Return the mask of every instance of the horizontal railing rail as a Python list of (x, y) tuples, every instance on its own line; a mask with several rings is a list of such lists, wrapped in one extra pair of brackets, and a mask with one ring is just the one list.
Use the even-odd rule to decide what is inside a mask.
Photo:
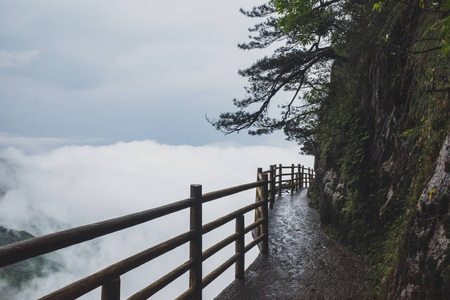
[(194, 200), (192, 197), (188, 199), (140, 212), (100, 222), (73, 228), (58, 232), (0, 247), (0, 267), (2, 267), (34, 257), (87, 241), (115, 232), (141, 224), (172, 213), (180, 211), (191, 206)]
[[(176, 299), (201, 299), (203, 289), (230, 267), (235, 264), (235, 279), (244, 279), (245, 254), (258, 244), (261, 254), (268, 254), (268, 208), (273, 206), (277, 192), (280, 196), (283, 189), (293, 191), (309, 186), (314, 177), (314, 170), (298, 165), (285, 166), (279, 165), (271, 165), (270, 170), (264, 171), (258, 169), (256, 182), (241, 185), (213, 192), (202, 194), (202, 185), (191, 185), (191, 194), (189, 198), (177, 202), (121, 217), (87, 225), (77, 227), (0, 247), (0, 268), (28, 259), (81, 243), (150, 221), (189, 208), (190, 212), (190, 230), (109, 266), (91, 275), (70, 284), (39, 299), (74, 299), (102, 286), (101, 300), (120, 300), (121, 276), (126, 273), (176, 248), (189, 242), (189, 260), (185, 262), (157, 280), (128, 298), (133, 300), (142, 299), (147, 299), (184, 274), (189, 271), (189, 288)], [(256, 198), (255, 203), (249, 204), (206, 224), (202, 224), (202, 204), (238, 193), (256, 188)], [(235, 254), (206, 276), (202, 275), (202, 263), (224, 248), (235, 242)], [(235, 220), (235, 233), (230, 235), (203, 251), (202, 246), (202, 236), (234, 220)], [(255, 221), (245, 227), (244, 215), (251, 211), (255, 212)], [(253, 231), (254, 239), (245, 246), (245, 235)], [(282, 172), (287, 169), (291, 171)]]

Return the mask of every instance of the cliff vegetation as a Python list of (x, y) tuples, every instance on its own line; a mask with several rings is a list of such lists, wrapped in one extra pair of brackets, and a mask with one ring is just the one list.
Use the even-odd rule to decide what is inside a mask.
[(442, 31), (436, 29), (445, 15), (436, 3), (390, 1), (377, 3), (369, 15), (359, 20), (359, 30), (353, 31), (348, 40), (339, 50), (346, 59), (334, 62), (328, 93), (321, 106), (316, 134), (316, 168), (319, 176), (314, 190), (323, 221), (328, 224), (329, 232), (358, 251), (365, 253), (373, 266), (372, 296), (391, 299), (406, 298), (450, 298), (449, 198), (450, 194), (448, 161), (450, 157), (449, 148), (449, 93), (448, 54)]
[[(300, 143), (303, 153), (316, 155), (316, 182), (310, 193), (330, 234), (355, 250), (365, 255), (372, 266), (372, 288), (368, 293), (369, 297), (388, 299), (408, 298), (425, 299), (448, 299), (450, 294), (450, 130), (449, 76), (450, 0), (401, 0), (379, 1), (345, 0), (273, 0), (244, 14), (254, 18), (264, 18), (263, 22), (249, 30), (255, 34), (249, 43), (240, 45), (245, 50), (281, 45), (271, 57), (265, 57), (239, 73), (249, 79), (246, 97), (234, 100), (238, 111), (224, 113), (216, 120), (210, 120), (217, 128), (227, 133), (249, 130), (249, 134), (264, 134), (282, 128), (289, 139)], [(281, 102), (276, 96), (282, 93), (286, 95)]]

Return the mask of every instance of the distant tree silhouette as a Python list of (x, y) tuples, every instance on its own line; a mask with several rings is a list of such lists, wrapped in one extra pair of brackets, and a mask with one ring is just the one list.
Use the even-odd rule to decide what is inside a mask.
[[(227, 134), (247, 129), (249, 134), (256, 135), (271, 133), (275, 130), (284, 129), (289, 139), (311, 146), (314, 140), (313, 136), (318, 95), (323, 94), (325, 85), (329, 78), (330, 62), (338, 57), (333, 46), (341, 41), (344, 33), (348, 27), (349, 17), (341, 0), (319, 1), (287, 1), (275, 0), (247, 11), (240, 9), (243, 14), (252, 18), (262, 18), (266, 19), (248, 30), (256, 35), (250, 36), (250, 42), (241, 44), (239, 48), (246, 50), (267, 48), (275, 44), (283, 44), (274, 51), (272, 56), (260, 59), (247, 69), (239, 70), (240, 75), (248, 78), (249, 84), (245, 89), (247, 95), (242, 99), (234, 99), (233, 102), (238, 111), (221, 113), (219, 119), (208, 119), (217, 129)], [(269, 107), (274, 97), (282, 91), (290, 92), (289, 100), (285, 103), (278, 105), (279, 117), (269, 117)]]

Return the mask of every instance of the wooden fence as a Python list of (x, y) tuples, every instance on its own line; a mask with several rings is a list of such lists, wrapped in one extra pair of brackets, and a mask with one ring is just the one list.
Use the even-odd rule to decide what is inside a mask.
[[(241, 185), (213, 192), (202, 194), (202, 185), (191, 185), (190, 197), (177, 202), (129, 215), (62, 231), (0, 247), (0, 268), (31, 258), (80, 243), (134, 226), (186, 209), (190, 208), (190, 229), (186, 232), (107, 267), (89, 276), (77, 281), (39, 299), (75, 299), (99, 287), (102, 287), (101, 300), (120, 300), (120, 276), (184, 244), (189, 242), (189, 260), (159, 279), (128, 298), (133, 300), (149, 298), (170, 283), (185, 273), (189, 271), (189, 288), (176, 299), (201, 299), (203, 289), (230, 267), (235, 264), (235, 279), (244, 279), (245, 253), (258, 244), (261, 254), (268, 254), (268, 208), (273, 207), (277, 193), (281, 196), (282, 190), (294, 191), (309, 186), (314, 176), (314, 170), (298, 165), (285, 166), (279, 165), (271, 165), (270, 170), (264, 171), (258, 169), (256, 182)], [(216, 220), (206, 224), (202, 225), (202, 204), (251, 189), (256, 189), (256, 202), (243, 207)], [(203, 251), (202, 244), (202, 236), (207, 233), (235, 219), (236, 228), (235, 233)], [(235, 254), (206, 276), (202, 275), (202, 262), (233, 242), (235, 243)], [(244, 214), (255, 210), (255, 222), (245, 227), (244, 220)], [(245, 246), (245, 233), (254, 232), (254, 240)]]

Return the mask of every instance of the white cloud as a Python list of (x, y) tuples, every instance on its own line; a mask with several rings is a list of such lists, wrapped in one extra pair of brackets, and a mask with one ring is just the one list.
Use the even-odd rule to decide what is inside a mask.
[[(19, 150), (11, 148), (3, 150), (0, 154), (14, 169), (15, 183), (0, 201), (0, 224), (15, 229), (27, 230), (35, 234), (43, 234), (69, 227), (81, 225), (127, 214), (188, 198), (190, 184), (202, 184), (204, 193), (254, 181), (257, 167), (267, 168), (272, 163), (298, 163), (311, 164), (311, 159), (297, 155), (297, 148), (279, 148), (263, 146), (244, 147), (228, 146), (174, 146), (159, 144), (153, 141), (140, 141), (106, 146), (75, 146), (58, 148), (50, 152), (28, 155)], [(29, 286), (30, 290), (24, 290), (22, 296), (35, 298), (126, 257), (188, 229), (188, 213), (184, 213), (160, 220), (94, 241), (86, 246), (77, 246), (57, 252), (67, 269), (43, 281), (37, 281)], [(187, 248), (168, 256), (124, 277), (122, 286), (123, 296), (135, 292), (156, 278), (187, 260)], [(228, 211), (254, 202), (254, 190), (207, 204), (204, 208), (204, 223), (224, 215)], [(234, 278), (231, 270), (227, 275), (205, 291), (205, 299), (211, 299)], [(180, 282), (155, 299), (168, 299), (187, 288), (187, 282)], [(231, 234), (235, 225), (221, 230), (222, 237)], [(212, 236), (205, 236), (204, 248), (213, 243)], [(213, 260), (204, 267), (208, 271), (218, 262)], [(219, 257), (222, 263), (232, 251), (232, 249)], [(0, 176), (13, 176), (9, 173), (0, 173)], [(37, 292), (30, 297), (29, 291)], [(251, 213), (246, 222), (252, 219)]]
[(0, 51), (0, 68), (11, 68), (20, 66), (27, 62), (28, 62), (34, 59), (38, 53), (38, 51), (33, 50), (35, 51), (16, 52), (6, 51)]

